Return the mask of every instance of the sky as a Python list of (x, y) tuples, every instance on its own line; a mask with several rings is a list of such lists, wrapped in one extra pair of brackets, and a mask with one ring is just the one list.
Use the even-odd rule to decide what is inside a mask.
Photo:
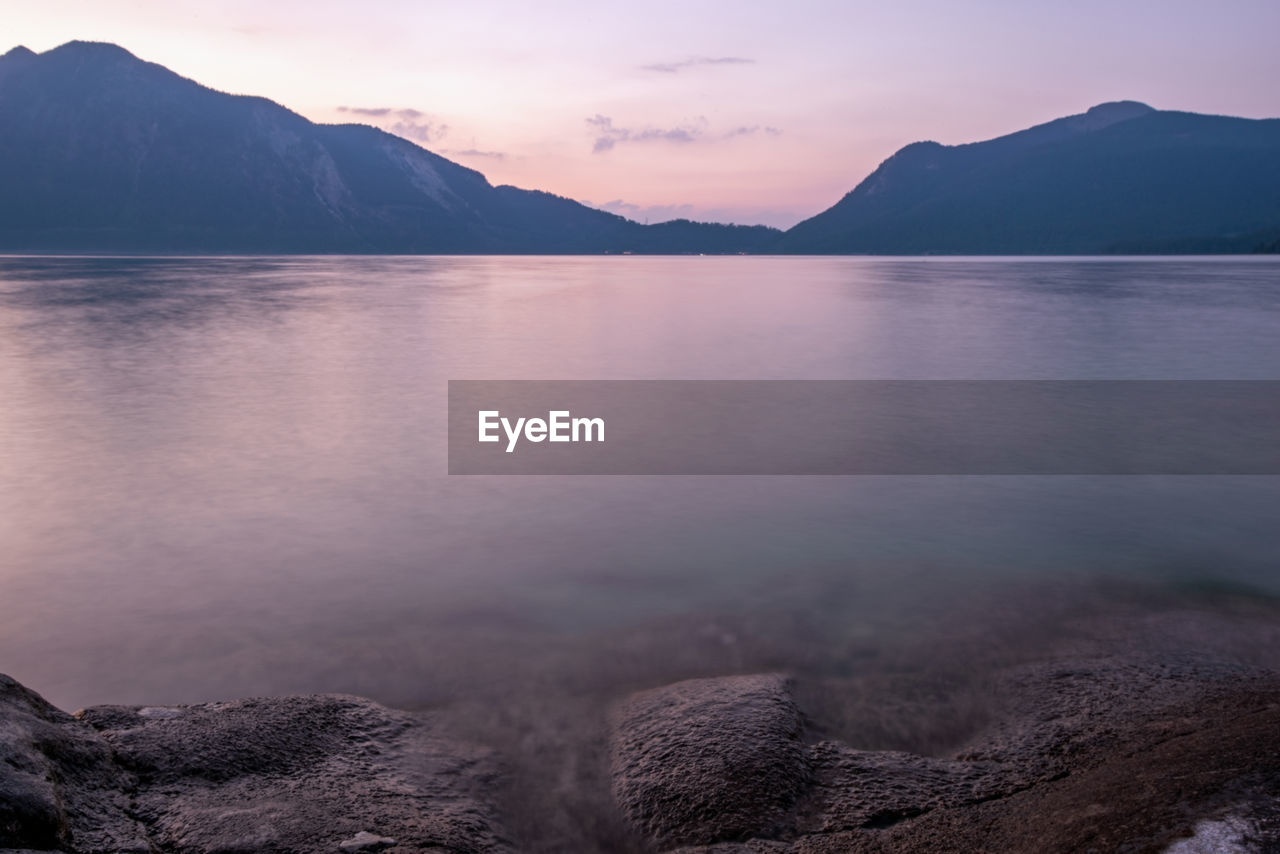
[(109, 41), (220, 91), (266, 96), (317, 122), (358, 122), (380, 126), (485, 174), (491, 182), (545, 190), (647, 222), (677, 217), (786, 227), (828, 208), (899, 147), (926, 138), (949, 144), (987, 139), (1113, 100), (1133, 99), (1161, 108), (1252, 117), (1280, 117), (1280, 3), (1275, 0), (1055, 2), (1032, 0), (884, 0), (601, 3), (597, 0), (431, 2), (422, 0), (229, 0), (217, 4), (173, 0), (0, 0), (0, 52), (19, 44), (40, 52), (73, 39)]

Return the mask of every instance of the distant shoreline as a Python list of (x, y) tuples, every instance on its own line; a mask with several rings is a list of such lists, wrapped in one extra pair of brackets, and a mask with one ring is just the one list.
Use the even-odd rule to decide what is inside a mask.
[(361, 252), (346, 250), (322, 251), (247, 251), (237, 250), (215, 251), (180, 250), (162, 251), (53, 250), (35, 249), (31, 250), (0, 250), (0, 258), (115, 258), (126, 259), (149, 258), (245, 258), (290, 257), (414, 258), (518, 257), (545, 258), (665, 257), (670, 258), (715, 257), (741, 257), (783, 259), (826, 258), (912, 259), (1021, 259), (1076, 260), (1095, 259), (1118, 260), (1247, 258), (1264, 259), (1280, 257), (1280, 249), (1254, 252), (1152, 253), (1119, 252), (1115, 253), (1040, 254), (1034, 253), (922, 253), (906, 254), (884, 253), (812, 253), (688, 252), (671, 253), (653, 252), (604, 252), (582, 253), (550, 252)]

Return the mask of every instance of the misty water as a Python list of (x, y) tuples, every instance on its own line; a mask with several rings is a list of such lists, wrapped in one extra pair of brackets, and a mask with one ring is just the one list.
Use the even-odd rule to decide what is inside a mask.
[(847, 669), (839, 651), (917, 632), (997, 589), (1062, 591), (1101, 580), (1280, 594), (1280, 477), (451, 477), (446, 474), (446, 381), (460, 379), (1280, 379), (1280, 262), (1263, 259), (1076, 259), (335, 257), (110, 259), (0, 258), (0, 668), (68, 709), (99, 702), (167, 703), (302, 691), (348, 691), (403, 705), (447, 705), (522, 680), (600, 694), (674, 677), (763, 667)]

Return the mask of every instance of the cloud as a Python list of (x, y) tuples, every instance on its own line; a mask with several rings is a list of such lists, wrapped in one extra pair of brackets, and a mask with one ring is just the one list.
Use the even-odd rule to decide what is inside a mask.
[(377, 123), (385, 130), (398, 136), (425, 144), (439, 141), (447, 135), (449, 129), (448, 125), (438, 121), (422, 111), (410, 108), (362, 107), (338, 106), (337, 111), (366, 118), (383, 120)]
[(337, 111), (367, 117), (385, 117), (396, 111), (391, 108), (367, 108), (359, 107), (339, 106)]
[(698, 116), (695, 121), (670, 128), (649, 128), (637, 129), (616, 126), (611, 117), (598, 114), (585, 120), (595, 135), (593, 153), (609, 152), (621, 143), (660, 141), (683, 143), (722, 140), (759, 134), (777, 136), (782, 134), (781, 129), (771, 126), (740, 126), (722, 134), (707, 134), (706, 129), (707, 121), (705, 117)]
[(740, 126), (724, 134), (725, 139), (741, 136), (747, 136), (759, 133), (763, 133), (770, 136), (777, 136), (782, 134), (782, 131), (775, 127), (754, 125), (756, 126)]
[(498, 160), (503, 160), (507, 157), (506, 153), (499, 151), (486, 151), (473, 148), (458, 150), (456, 149), (444, 150), (441, 153), (451, 156), (462, 157), (474, 157)]
[(448, 134), (448, 125), (429, 121), (422, 122), (400, 121), (387, 128), (390, 132), (398, 136), (423, 143), (430, 143), (440, 140)]
[(635, 129), (615, 126), (611, 117), (598, 114), (585, 120), (596, 135), (593, 147), (593, 153), (608, 152), (621, 143), (660, 141), (680, 143), (692, 143), (701, 137), (707, 120), (701, 116), (693, 123), (670, 128), (653, 128)]
[(686, 69), (698, 66), (705, 66), (754, 64), (755, 60), (747, 58), (731, 56), (727, 57), (692, 57), (681, 61), (665, 63), (655, 63), (641, 66), (642, 70), (661, 73), (672, 74), (678, 73)]

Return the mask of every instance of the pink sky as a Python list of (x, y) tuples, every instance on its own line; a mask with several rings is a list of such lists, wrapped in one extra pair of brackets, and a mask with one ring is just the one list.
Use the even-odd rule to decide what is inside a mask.
[(375, 123), (486, 174), (490, 181), (546, 190), (641, 219), (691, 218), (787, 226), (827, 208), (900, 146), (923, 138), (956, 144), (988, 138), (1112, 100), (1136, 99), (1160, 108), (1261, 117), (1280, 116), (1279, 4), (1273, 0), (1042, 3), (1036, 2), (654, 2), (643, 4), (572, 2), (433, 3), (404, 0), (232, 0), (218, 4), (165, 0), (0, 0), (5, 50), (19, 43), (40, 52), (72, 39), (110, 41), (216, 89), (270, 98), (316, 121)]

